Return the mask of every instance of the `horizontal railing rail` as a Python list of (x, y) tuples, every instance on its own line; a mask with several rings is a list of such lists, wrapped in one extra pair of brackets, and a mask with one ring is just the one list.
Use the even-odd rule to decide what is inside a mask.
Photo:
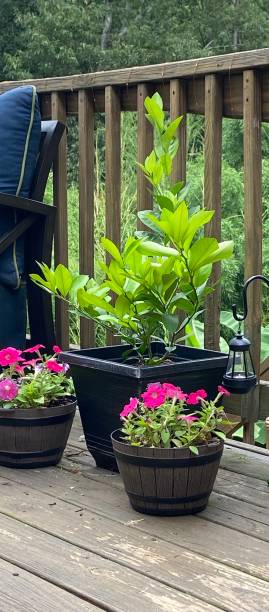
[[(94, 143), (95, 113), (105, 113), (106, 235), (120, 245), (121, 235), (121, 113), (127, 111), (137, 112), (137, 158), (141, 163), (152, 148), (153, 139), (152, 128), (145, 118), (144, 109), (144, 98), (158, 90), (164, 101), (164, 107), (174, 117), (183, 113), (186, 117), (179, 127), (181, 146), (173, 165), (173, 177), (178, 180), (186, 178), (187, 148), (187, 115), (191, 113), (205, 115), (204, 168), (204, 206), (216, 212), (207, 232), (221, 239), (221, 212), (222, 117), (244, 119), (244, 214), (245, 236), (245, 277), (262, 273), (261, 144), (261, 122), (269, 122), (269, 49), (256, 50), (213, 57), (79, 75), (22, 81), (0, 82), (0, 93), (12, 87), (30, 83), (35, 85), (39, 95), (42, 117), (57, 119), (66, 122), (69, 116), (77, 117), (78, 126), (79, 198), (79, 264), (81, 273), (94, 273), (94, 188), (95, 158)], [(55, 262), (68, 263), (67, 146), (66, 134), (61, 143), (57, 161), (54, 167), (54, 202), (57, 207), (57, 223), (55, 239)], [(207, 299), (205, 319), (205, 345), (209, 348), (218, 349), (220, 333), (220, 279), (221, 269), (219, 264), (214, 267), (212, 281), (216, 286), (215, 292)], [(259, 287), (250, 288), (247, 330), (252, 340), (255, 368), (259, 374), (260, 356), (261, 297)], [(253, 441), (253, 423), (260, 414), (261, 399), (267, 394), (257, 389), (239, 406), (244, 418), (245, 440)], [(69, 345), (69, 319), (65, 304), (56, 304), (56, 325), (58, 342), (65, 348)], [(138, 171), (137, 178), (137, 210), (147, 209), (153, 205), (145, 178)], [(91, 323), (84, 320), (81, 324), (81, 346), (94, 345), (94, 329)], [(238, 401), (235, 405), (235, 412), (239, 410)]]

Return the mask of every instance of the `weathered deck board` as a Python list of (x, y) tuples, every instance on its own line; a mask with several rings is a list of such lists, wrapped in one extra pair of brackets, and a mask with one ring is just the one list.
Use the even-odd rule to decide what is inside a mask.
[[(119, 563), (132, 568), (163, 583), (192, 593), (210, 603), (222, 606), (224, 593), (231, 609), (236, 609), (238, 588), (240, 588), (241, 600), (244, 605), (244, 610), (253, 610), (253, 606), (258, 597), (260, 606), (267, 593), (267, 585), (254, 578), (249, 578), (247, 585), (243, 573), (213, 562), (199, 555), (193, 554), (175, 544), (155, 540), (150, 536), (144, 534), (141, 542), (141, 535), (136, 533), (129, 527), (118, 524), (72, 504), (64, 502), (24, 486), (18, 487), (14, 482), (5, 487), (1, 505), (1, 513), (8, 513), (12, 512), (12, 516), (22, 521), (49, 532), (87, 550), (93, 551)], [(201, 564), (207, 577), (203, 584), (200, 583)], [(223, 590), (219, 592), (218, 585), (220, 576), (223, 578)], [(0, 479), (0, 488), (6, 481)], [(28, 497), (26, 502), (24, 497), (28, 492)], [(14, 494), (16, 494), (16, 501), (14, 505)], [(185, 580), (181, 585), (179, 579)], [(102, 542), (102, 551), (99, 550)], [(74, 516), (76, 523), (74, 527)]]
[[(79, 420), (76, 419), (64, 458), (60, 467), (36, 470), (12, 470), (0, 467), (0, 558), (14, 565), (17, 573), (23, 576), (23, 585), (19, 587), (14, 596), (22, 599), (21, 611), (28, 608), (23, 593), (24, 581), (30, 603), (28, 609), (39, 610), (38, 597), (42, 598), (42, 587), (44, 591), (44, 610), (71, 609), (103, 609), (112, 612), (127, 612), (147, 610), (174, 612), (181, 611), (225, 610), (229, 612), (237, 612), (239, 600), (242, 612), (269, 610), (269, 567), (268, 552), (269, 530), (269, 489), (267, 483), (269, 463), (266, 455), (248, 452), (228, 446), (208, 508), (198, 516), (161, 518), (137, 514), (130, 508), (119, 474), (97, 469), (85, 449)], [(0, 594), (0, 608), (3, 612), (20, 609), (8, 607), (13, 595), (11, 582), (4, 571), (4, 586)], [(55, 591), (56, 604), (50, 607), (50, 598)], [(66, 602), (61, 609), (61, 599)]]
[(101, 609), (90, 604), (42, 579), (1, 559), (0, 564), (1, 579), (0, 584), (0, 608), (2, 612), (41, 612), (50, 612), (53, 610), (55, 612), (79, 612), (81, 611), (96, 612)]
[[(128, 593), (127, 606), (128, 611), (137, 610), (137, 602), (138, 596), (142, 608), (149, 611), (162, 610), (164, 601), (176, 612), (183, 610), (187, 606), (196, 611), (202, 610), (212, 612), (218, 608), (184, 593), (177, 588), (173, 589), (158, 581), (145, 576), (116, 562), (110, 561), (105, 554), (93, 553), (84, 546), (78, 546), (71, 544), (61, 535), (56, 537), (14, 519), (1, 514), (1, 546), (0, 559), (3, 554), (14, 563), (26, 568), (54, 584), (55, 580), (65, 589), (75, 592), (85, 600), (91, 603), (91, 599), (103, 601), (108, 609), (112, 608), (122, 610)], [(74, 517), (69, 529), (72, 529), (76, 517)], [(100, 537), (99, 549), (101, 549), (102, 535)]]

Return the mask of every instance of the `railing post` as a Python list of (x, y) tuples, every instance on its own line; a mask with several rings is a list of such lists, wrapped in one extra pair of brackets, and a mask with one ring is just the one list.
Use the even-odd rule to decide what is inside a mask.
[[(153, 130), (151, 125), (145, 116), (144, 100), (151, 93), (147, 85), (142, 83), (137, 85), (137, 111), (138, 115), (137, 132), (137, 159), (139, 163), (144, 163), (145, 159), (150, 153), (153, 147)], [(137, 211), (152, 209), (152, 195), (150, 183), (145, 178), (142, 171), (138, 167), (137, 172)], [(138, 218), (137, 225), (138, 229), (145, 229), (145, 227)]]
[[(53, 183), (53, 190), (54, 204), (57, 208), (54, 249), (55, 257), (55, 265), (61, 263), (68, 266), (68, 226), (67, 203), (67, 138), (65, 132), (59, 145), (57, 158), (54, 164)], [(55, 313), (56, 335), (57, 341), (61, 348), (66, 349), (69, 347), (69, 315), (66, 303), (56, 300), (55, 305)], [(57, 119), (66, 124), (66, 102), (64, 94), (53, 92), (51, 96), (52, 119)]]
[(177, 136), (178, 136), (180, 145), (177, 153), (173, 161), (172, 172), (171, 176), (173, 183), (180, 181), (186, 182), (186, 171), (187, 149), (187, 123), (186, 112), (187, 108), (186, 91), (186, 84), (185, 80), (173, 79), (170, 82), (170, 116), (172, 121), (181, 115), (185, 115), (177, 131)]
[[(244, 216), (245, 226), (245, 280), (253, 275), (262, 273), (262, 216), (261, 193), (261, 94), (260, 77), (254, 70), (246, 70), (243, 74), (243, 106), (244, 128), (244, 181), (245, 187), (244, 196), (245, 212)], [(249, 313), (246, 323), (246, 332), (252, 343), (252, 355), (258, 379), (260, 370), (260, 350), (261, 308), (261, 283), (250, 286), (248, 297)], [(242, 400), (242, 415), (245, 421), (244, 430), (244, 440), (249, 443), (254, 443), (254, 422), (258, 419), (259, 407), (259, 389), (257, 388)]]
[[(106, 149), (105, 153), (106, 171), (106, 236), (114, 242), (120, 247), (121, 241), (121, 107), (119, 94), (115, 87), (110, 86), (105, 87), (105, 121), (106, 128), (105, 139)], [(118, 344), (119, 342), (112, 334), (107, 333), (107, 342), (110, 344)]]
[[(80, 90), (78, 93), (78, 119), (79, 141), (79, 239), (80, 261), (80, 273), (93, 276), (94, 272), (94, 110), (91, 92), (86, 90)], [(94, 345), (94, 323), (82, 317), (80, 324), (80, 343), (82, 348)]]
[[(222, 117), (223, 107), (222, 78), (214, 74), (205, 77), (205, 148), (204, 152), (205, 156), (204, 181), (204, 205), (206, 209), (215, 211), (212, 221), (205, 227), (205, 236), (213, 236), (219, 240), (221, 239), (221, 172), (222, 150)], [(205, 348), (219, 350), (220, 326), (220, 310), (221, 288), (219, 283), (221, 272), (221, 267), (220, 263), (214, 264), (210, 281), (215, 288), (213, 293), (207, 297), (205, 308)]]

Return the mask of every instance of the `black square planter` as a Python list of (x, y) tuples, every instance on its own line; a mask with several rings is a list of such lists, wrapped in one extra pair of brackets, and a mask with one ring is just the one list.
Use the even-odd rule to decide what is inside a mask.
[[(75, 387), (86, 443), (89, 451), (95, 459), (97, 466), (112, 469), (116, 469), (116, 464), (111, 446), (110, 433), (120, 426), (119, 414), (125, 404), (129, 402), (130, 397), (139, 396), (150, 382), (169, 382), (181, 387), (183, 391), (188, 393), (200, 388), (206, 389), (209, 398), (213, 399), (217, 392), (217, 387), (221, 382), (227, 363), (227, 355), (223, 353), (201, 349), (192, 348), (179, 345), (171, 357), (171, 361), (157, 366), (146, 366), (140, 367), (123, 363), (122, 354), (128, 347), (123, 345), (108, 347), (76, 350), (61, 353), (61, 360), (69, 364)], [(165, 349), (163, 344), (157, 342), (152, 344), (152, 353), (162, 355)]]

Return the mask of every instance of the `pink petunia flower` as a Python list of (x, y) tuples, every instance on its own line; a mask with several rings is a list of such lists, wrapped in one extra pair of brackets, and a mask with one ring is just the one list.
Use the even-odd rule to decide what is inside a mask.
[(190, 405), (194, 405), (198, 403), (201, 399), (205, 399), (207, 398), (207, 394), (205, 390), (204, 389), (200, 389), (196, 391), (189, 394), (188, 397), (186, 401), (186, 403)]
[(218, 388), (218, 392), (228, 397), (230, 396), (230, 392), (224, 387), (221, 385), (219, 385)]
[(65, 368), (64, 368), (63, 364), (59, 364), (55, 359), (50, 359), (45, 363), (45, 367), (52, 372), (59, 373), (65, 372)]
[(0, 381), (0, 399), (4, 401), (9, 401), (14, 399), (18, 394), (18, 385), (12, 379), (8, 378), (7, 378)]
[(26, 361), (24, 361), (23, 366), (28, 366), (35, 367), (37, 362), (43, 361), (39, 358), (34, 358)]
[(53, 348), (53, 352), (54, 354), (58, 354), (62, 352), (62, 349), (57, 345), (55, 345), (51, 348)]
[(160, 383), (152, 383), (147, 386), (147, 390), (143, 393), (142, 392), (141, 396), (146, 407), (152, 409), (156, 408), (160, 406), (164, 403), (166, 398), (166, 394), (165, 391)]
[(18, 350), (12, 347), (6, 347), (8, 348), (1, 349), (0, 352), (0, 365), (3, 366), (8, 366), (16, 364), (19, 361), (23, 361), (23, 360), (20, 356), (22, 352), (21, 350)]
[(19, 365), (16, 365), (15, 370), (18, 374), (23, 375), (24, 375), (24, 367)]
[(199, 420), (198, 417), (197, 417), (193, 415), (180, 415), (176, 418), (179, 420), (184, 420), (191, 423), (192, 422)]
[(187, 394), (183, 393), (180, 387), (176, 386), (171, 383), (162, 383), (162, 388), (165, 392), (166, 398), (175, 398), (179, 400), (185, 400), (187, 396)]
[(38, 352), (41, 348), (45, 348), (45, 346), (41, 344), (36, 344), (38, 345), (34, 345), (34, 346), (24, 350), (23, 352), (26, 353), (34, 353)]
[(126, 404), (120, 414), (121, 419), (122, 418), (126, 417), (135, 410), (136, 410), (139, 400), (136, 398), (132, 398), (131, 396), (129, 404)]

